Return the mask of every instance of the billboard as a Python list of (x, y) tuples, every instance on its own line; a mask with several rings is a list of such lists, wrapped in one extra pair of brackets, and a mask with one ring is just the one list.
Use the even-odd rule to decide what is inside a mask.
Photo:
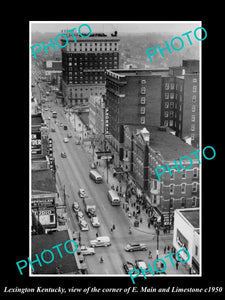
[(35, 132), (37, 133), (32, 133), (31, 136), (31, 150), (32, 154), (42, 154), (42, 147), (41, 136), (41, 132)]

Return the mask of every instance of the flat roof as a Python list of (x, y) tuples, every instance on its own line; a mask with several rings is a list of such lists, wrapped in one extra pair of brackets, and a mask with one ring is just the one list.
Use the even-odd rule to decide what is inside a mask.
[[(70, 240), (70, 238), (67, 230), (64, 230), (56, 232), (50, 234), (32, 235), (32, 261), (37, 259), (35, 255), (36, 253), (40, 259), (41, 253), (45, 250), (51, 250), (54, 255), (54, 259), (52, 263), (46, 264), (41, 261), (42, 267), (37, 263), (33, 263), (35, 274), (57, 274), (57, 266), (59, 269), (61, 274), (69, 274), (73, 273), (78, 274), (79, 272), (74, 255), (74, 254), (68, 254), (64, 248), (65, 241)], [(46, 261), (51, 261), (52, 255), (48, 252), (44, 252), (43, 256)], [(51, 248), (59, 244), (63, 245), (58, 247), (62, 254), (62, 258), (61, 259), (57, 249), (53, 249)], [(68, 250), (72, 252), (73, 250), (72, 246), (70, 241), (66, 246)]]
[(106, 70), (108, 71), (115, 74), (126, 76), (147, 76), (160, 75), (164, 75), (168, 73), (169, 72), (169, 68), (164, 68), (146, 69), (138, 69), (134, 68), (136, 69), (110, 69)]
[(179, 209), (179, 211), (190, 224), (195, 228), (199, 228), (200, 224), (199, 223), (199, 208), (195, 209)]
[[(131, 131), (135, 134), (139, 133), (141, 129), (146, 128), (149, 132), (150, 134), (149, 145), (154, 151), (159, 151), (165, 161), (169, 161), (178, 160), (183, 156), (188, 156), (197, 149), (183, 141), (178, 137), (170, 133), (172, 131), (169, 127), (165, 127), (164, 131), (158, 127), (154, 126), (136, 125), (129, 125), (125, 124), (124, 126), (128, 126), (130, 130)], [(197, 158), (193, 157), (192, 160), (196, 159)]]
[(43, 124), (44, 122), (44, 120), (41, 113), (37, 113), (39, 114), (32, 114), (31, 123), (32, 126), (39, 125)]
[(50, 169), (40, 169), (36, 170), (32, 170), (32, 192), (34, 191), (36, 195), (37, 193), (50, 192), (57, 193), (56, 184), (56, 182)]
[[(179, 160), (183, 156), (188, 156), (197, 149), (183, 141), (178, 137), (170, 133), (171, 129), (167, 127), (165, 131), (161, 130), (157, 127), (145, 127), (149, 130), (150, 134), (150, 137), (149, 146), (153, 149), (160, 152), (164, 159), (164, 160), (168, 161), (175, 160)], [(196, 159), (194, 156), (192, 160)]]

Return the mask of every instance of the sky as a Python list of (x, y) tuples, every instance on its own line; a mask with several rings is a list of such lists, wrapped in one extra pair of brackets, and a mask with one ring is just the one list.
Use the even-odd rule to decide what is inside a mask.
[[(111, 22), (103, 21), (99, 22), (93, 21), (75, 21), (70, 22), (64, 21), (47, 22), (41, 21), (31, 21), (30, 23), (32, 32), (38, 31), (42, 33), (49, 32), (56, 32), (60, 33), (62, 29), (68, 30), (74, 28), (74, 27), (78, 28), (81, 24), (88, 24), (91, 28), (93, 32), (98, 32), (111, 33), (116, 30), (118, 31), (118, 35), (121, 33), (139, 33), (156, 32), (181, 33), (181, 34), (191, 30), (193, 31), (195, 28), (201, 26), (201, 21), (184, 21), (166, 22), (162, 21), (156, 22), (127, 22), (109, 21)], [(89, 32), (84, 25), (81, 30), (82, 33)]]

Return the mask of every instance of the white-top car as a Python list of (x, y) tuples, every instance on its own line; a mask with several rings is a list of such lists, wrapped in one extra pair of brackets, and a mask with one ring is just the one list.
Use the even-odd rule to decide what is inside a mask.
[(89, 227), (87, 221), (84, 219), (80, 219), (79, 222), (80, 229), (83, 231), (88, 231), (89, 229)]
[(74, 212), (78, 212), (80, 209), (78, 202), (74, 202), (73, 204), (73, 208)]
[(106, 247), (111, 245), (111, 242), (109, 237), (107, 236), (100, 236), (102, 237), (98, 237), (94, 240), (90, 240), (90, 243), (92, 247)]
[(98, 217), (97, 216), (93, 216), (92, 218), (91, 216), (91, 223), (93, 227), (100, 227), (100, 223)]
[(86, 193), (84, 189), (80, 188), (78, 192), (79, 196), (82, 198), (83, 198), (87, 197)]
[(66, 137), (63, 139), (64, 143), (68, 143), (69, 141), (70, 140)]
[(80, 248), (81, 249), (81, 253), (84, 255), (94, 255), (95, 253), (95, 251), (93, 247), (90, 247), (82, 245)]
[(77, 212), (76, 216), (78, 220), (80, 220), (84, 219), (84, 215), (82, 211), (81, 210), (77, 211)]

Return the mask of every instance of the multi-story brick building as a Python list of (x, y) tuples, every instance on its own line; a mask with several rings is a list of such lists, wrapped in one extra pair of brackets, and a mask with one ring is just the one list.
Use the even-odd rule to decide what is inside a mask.
[(123, 129), (124, 124), (151, 126), (159, 126), (161, 121), (161, 103), (162, 81), (162, 75), (168, 74), (169, 70), (167, 69), (144, 70), (138, 69), (131, 69), (127, 70), (121, 69), (115, 70), (106, 70), (106, 103), (109, 113), (109, 130), (110, 136), (108, 139), (109, 144), (114, 153), (115, 162), (118, 166), (120, 160), (123, 158), (123, 146), (122, 148), (124, 134)]
[(182, 66), (178, 67), (170, 67), (169, 75), (163, 77), (162, 92), (161, 122), (161, 125), (169, 126), (176, 131), (176, 135), (183, 139), (187, 137), (191, 137), (191, 144), (196, 147), (199, 147), (199, 116), (200, 112), (199, 107), (199, 60), (183, 60)]
[[(146, 128), (132, 125), (124, 125), (124, 157), (121, 164), (123, 168), (124, 172), (128, 172), (139, 194), (142, 192), (148, 204), (152, 207), (155, 214), (160, 217), (164, 225), (169, 224), (169, 219), (172, 224), (173, 211), (178, 208), (195, 207), (199, 207), (199, 165), (197, 159), (192, 156), (192, 166), (188, 159), (182, 159), (182, 164), (186, 169), (179, 167), (179, 161), (182, 156), (190, 156), (196, 149), (181, 140), (180, 138), (176, 137), (170, 129), (165, 127), (156, 127), (150, 126)], [(161, 182), (154, 169), (160, 166), (167, 166), (171, 169), (171, 175), (168, 170), (161, 176)], [(178, 165), (178, 169), (174, 168), (175, 164), (175, 160)]]
[[(105, 70), (117, 68), (119, 67), (119, 39), (116, 32), (110, 36), (103, 33), (93, 33), (87, 38), (83, 38), (76, 34), (75, 33), (76, 41), (75, 43), (71, 33), (63, 33), (67, 35), (68, 41), (68, 45), (62, 49), (62, 90), (65, 103), (75, 105), (82, 103), (88, 103), (88, 99), (90, 95), (101, 95), (105, 94)], [(66, 38), (61, 38), (62, 45), (66, 43)]]

